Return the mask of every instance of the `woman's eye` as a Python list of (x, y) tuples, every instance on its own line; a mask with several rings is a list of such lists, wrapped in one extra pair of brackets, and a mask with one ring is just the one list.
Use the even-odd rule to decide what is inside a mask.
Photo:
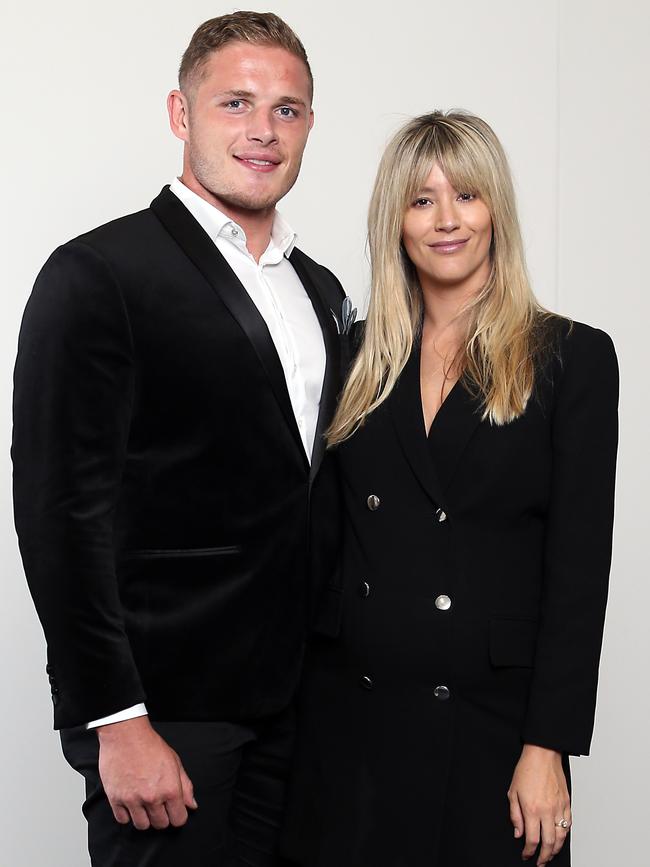
[(458, 198), (461, 201), (471, 201), (475, 199), (476, 198), (476, 194), (464, 192), (463, 193), (459, 193)]
[(414, 205), (417, 207), (423, 207), (429, 204), (430, 204), (430, 200), (428, 198), (422, 197), (415, 200)]

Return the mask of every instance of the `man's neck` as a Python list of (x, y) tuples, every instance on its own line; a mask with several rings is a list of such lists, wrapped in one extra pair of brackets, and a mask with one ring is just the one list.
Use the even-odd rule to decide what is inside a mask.
[(275, 211), (275, 206), (259, 210), (252, 210), (238, 207), (223, 201), (206, 189), (193, 178), (188, 178), (185, 174), (180, 177), (180, 181), (189, 189), (241, 226), (246, 236), (247, 248), (257, 263), (270, 243)]

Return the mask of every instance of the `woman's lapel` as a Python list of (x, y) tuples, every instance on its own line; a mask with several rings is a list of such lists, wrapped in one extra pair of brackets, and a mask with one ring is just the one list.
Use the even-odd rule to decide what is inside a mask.
[(410, 357), (401, 373), (397, 383), (387, 402), (392, 420), (405, 456), (419, 482), (434, 504), (444, 508), (443, 490), (435, 467), (430, 457), (423, 416), (420, 386), (420, 346), (418, 342), (414, 347)]
[(481, 401), (471, 394), (460, 380), (450, 392), (440, 409), (429, 434), (428, 451), (434, 461), (443, 491), (447, 491), (463, 454), (482, 418)]
[(426, 433), (422, 405), (420, 385), (420, 341), (415, 344), (409, 359), (387, 404), (404, 453), (416, 477), (433, 502), (446, 511), (446, 492), (463, 452), (481, 420), (480, 402), (468, 392), (461, 382), (456, 383), (436, 415), (428, 440)]

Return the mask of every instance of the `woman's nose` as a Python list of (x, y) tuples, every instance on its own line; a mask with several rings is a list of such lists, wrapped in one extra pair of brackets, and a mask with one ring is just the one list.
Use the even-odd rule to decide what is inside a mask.
[(452, 203), (441, 203), (436, 216), (436, 231), (449, 232), (456, 230), (460, 224), (457, 212)]

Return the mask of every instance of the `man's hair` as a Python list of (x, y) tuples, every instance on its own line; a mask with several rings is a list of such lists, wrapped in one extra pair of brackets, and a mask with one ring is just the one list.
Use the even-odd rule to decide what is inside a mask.
[(310, 87), (310, 98), (313, 94), (313, 79), (307, 55), (302, 43), (293, 30), (278, 16), (273, 13), (263, 13), (251, 11), (238, 11), (208, 20), (198, 27), (183, 55), (179, 71), (179, 86), (184, 93), (188, 93), (200, 79), (205, 65), (213, 52), (232, 42), (246, 42), (257, 45), (279, 47), (294, 55), (304, 63), (308, 76)]

